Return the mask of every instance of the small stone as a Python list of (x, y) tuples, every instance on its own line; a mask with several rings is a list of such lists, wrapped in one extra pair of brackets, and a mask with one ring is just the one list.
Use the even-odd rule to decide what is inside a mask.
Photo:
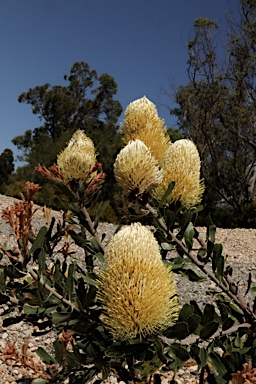
[(8, 337), (8, 333), (6, 332), (5, 331), (2, 335), (2, 339), (7, 339)]

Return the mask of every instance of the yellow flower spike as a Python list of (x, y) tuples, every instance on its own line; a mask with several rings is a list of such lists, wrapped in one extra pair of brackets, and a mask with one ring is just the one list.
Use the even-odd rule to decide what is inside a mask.
[(130, 339), (139, 336), (143, 337), (165, 329), (176, 321), (178, 317), (178, 299), (175, 290), (172, 272), (170, 267), (165, 267), (161, 259), (160, 252), (153, 243), (151, 238), (152, 234), (149, 230), (136, 223), (129, 231), (129, 227), (124, 228), (122, 235), (116, 234), (113, 239), (108, 245), (106, 252), (106, 266), (105, 271), (101, 272), (98, 282), (98, 289), (97, 298), (102, 303), (103, 311), (102, 320), (105, 326), (112, 335), (113, 339), (120, 340)]
[(130, 140), (134, 140), (138, 139), (144, 142), (160, 165), (170, 139), (168, 134), (164, 125), (164, 119), (159, 118), (157, 111), (156, 106), (144, 96), (144, 97), (133, 102), (126, 108), (124, 121), (120, 125), (124, 143), (127, 144)]
[(57, 160), (57, 165), (61, 170), (65, 181), (68, 182), (74, 179), (79, 179), (83, 182), (87, 182), (91, 180), (93, 176), (90, 172), (94, 166), (96, 162), (96, 158), (95, 149), (94, 145), (91, 139), (87, 137), (85, 133), (81, 130), (77, 130), (74, 134), (69, 142), (67, 147), (58, 155)]
[(105, 258), (107, 263), (111, 262), (114, 258), (123, 259), (127, 256), (125, 255), (130, 255), (134, 254), (134, 258), (136, 257), (141, 258), (145, 253), (145, 249), (147, 249), (147, 258), (157, 259), (161, 260), (161, 255), (160, 255), (158, 242), (153, 234), (147, 227), (143, 226), (139, 223), (133, 223), (130, 225), (124, 227), (120, 230), (112, 237), (107, 246), (105, 252)]
[(186, 139), (182, 139), (175, 142), (169, 146), (165, 154), (162, 165), (163, 177), (162, 183), (152, 191), (152, 196), (159, 200), (162, 198), (170, 182), (174, 181), (175, 185), (173, 190), (167, 199), (169, 203), (180, 201), (186, 208), (191, 208), (197, 205), (201, 202), (203, 193), (205, 189), (205, 187), (200, 177), (200, 159), (198, 151), (195, 145), (192, 141)]
[(138, 196), (149, 191), (157, 186), (162, 180), (162, 173), (157, 164), (157, 162), (146, 145), (141, 140), (134, 140), (136, 141), (131, 141), (121, 150), (116, 159), (114, 165), (114, 174), (117, 181), (124, 189), (136, 196)]

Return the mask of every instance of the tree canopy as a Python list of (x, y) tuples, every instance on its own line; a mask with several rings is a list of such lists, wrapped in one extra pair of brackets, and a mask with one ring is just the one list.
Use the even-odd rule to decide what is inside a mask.
[(24, 134), (14, 137), (12, 141), (20, 152), (18, 159), (25, 164), (18, 168), (11, 178), (7, 193), (13, 195), (17, 195), (22, 187), (20, 183), (29, 180), (39, 183), (43, 187), (39, 194), (42, 198), (37, 198), (42, 204), (49, 194), (49, 182), (41, 179), (34, 173), (34, 169), (39, 163), (49, 167), (56, 161), (56, 157), (64, 148), (75, 131), (81, 129), (93, 140), (98, 154), (97, 160), (102, 163), (104, 171), (107, 175), (107, 184), (104, 190), (108, 197), (108, 185), (113, 182), (112, 166), (116, 155), (121, 145), (121, 139), (118, 131), (117, 122), (122, 110), (121, 104), (114, 98), (117, 92), (117, 84), (113, 78), (105, 72), (99, 76), (95, 70), (91, 70), (88, 64), (84, 62), (77, 62), (72, 67), (69, 75), (64, 75), (64, 85), (51, 85), (47, 83), (30, 89), (19, 96), (17, 101), (30, 105), (32, 109), (32, 113), (38, 116), (41, 125), (33, 129), (26, 130)]
[(0, 156), (0, 193), (2, 193), (3, 185), (4, 184), (7, 182), (8, 182), (9, 177), (12, 173), (14, 170), (14, 158), (12, 150), (7, 148), (7, 149), (4, 150)]
[[(105, 73), (99, 76), (95, 70), (91, 70), (88, 64), (83, 62), (77, 62), (72, 67), (69, 75), (64, 75), (64, 79), (68, 85), (58, 85), (52, 86), (48, 83), (43, 85), (32, 88), (20, 95), (18, 99), (19, 103), (25, 103), (31, 105), (33, 114), (37, 115), (42, 123), (42, 125), (32, 130), (28, 130), (22, 135), (15, 137), (12, 141), (22, 153), (18, 158), (27, 163), (32, 168), (39, 163), (49, 166), (56, 160), (56, 156), (63, 148), (74, 132), (78, 129), (82, 129), (94, 142), (99, 153), (104, 154), (104, 157), (99, 155), (99, 160), (104, 164), (104, 169), (108, 171), (113, 161), (113, 155), (117, 150), (117, 146), (119, 139), (116, 123), (122, 111), (121, 104), (114, 97), (117, 91), (117, 85), (112, 76)], [(47, 149), (42, 151), (43, 148)]]
[(254, 186), (256, 157), (256, 121), (255, 117), (256, 99), (256, 28), (256, 2), (249, 0), (240, 0), (240, 19), (238, 23), (232, 18), (227, 20), (228, 26), (225, 44), (221, 46), (220, 29), (218, 22), (203, 18), (196, 19), (194, 23), (193, 35), (188, 44), (188, 53), (189, 57), (187, 71), (190, 82), (185, 86), (180, 86), (175, 96), (178, 106), (170, 112), (178, 117), (179, 127), (197, 144), (202, 160), (202, 172), (214, 203), (211, 207), (219, 207), (223, 205), (230, 208), (232, 212), (243, 220), (245, 209), (255, 198), (255, 190)]

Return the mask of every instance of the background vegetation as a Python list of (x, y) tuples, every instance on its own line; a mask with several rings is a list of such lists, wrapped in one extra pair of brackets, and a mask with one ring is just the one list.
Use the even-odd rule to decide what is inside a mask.
[[(205, 210), (199, 214), (199, 223), (205, 226), (209, 213), (217, 225), (223, 227), (256, 227), (255, 187), (256, 173), (255, 154), (256, 148), (255, 91), (256, 69), (256, 2), (252, 0), (240, 0), (240, 20), (235, 21), (230, 13), (227, 18), (228, 27), (226, 31), (215, 21), (207, 19), (196, 19), (188, 43), (188, 84), (174, 90), (175, 108), (170, 108), (170, 113), (177, 117), (178, 130), (170, 127), (168, 131), (173, 141), (182, 137), (188, 137), (196, 143), (202, 160), (202, 176), (205, 180), (207, 188), (204, 199)], [(51, 188), (49, 181), (41, 181), (34, 173), (34, 167), (39, 163), (48, 166), (56, 161), (56, 155), (63, 149), (75, 130), (82, 129), (94, 142), (99, 153), (98, 160), (103, 163), (103, 168), (108, 177), (103, 190), (104, 196), (110, 200), (110, 207), (103, 219), (116, 222), (124, 219), (118, 207), (121, 193), (113, 182), (112, 166), (115, 157), (121, 146), (118, 122), (122, 109), (120, 103), (114, 99), (117, 91), (117, 84), (109, 74), (97, 75), (96, 70), (91, 70), (88, 64), (83, 62), (73, 64), (69, 75), (63, 76), (68, 85), (63, 86), (46, 84), (30, 89), (19, 96), (18, 101), (32, 106), (32, 113), (37, 114), (43, 125), (16, 137), (12, 141), (20, 152), (19, 159), (25, 164), (14, 171), (12, 150), (6, 149), (0, 156), (0, 192), (17, 197), (27, 179), (40, 184), (43, 188), (38, 195), (37, 202), (54, 206), (54, 201), (49, 199)], [(40, 149), (47, 148), (46, 152)]]

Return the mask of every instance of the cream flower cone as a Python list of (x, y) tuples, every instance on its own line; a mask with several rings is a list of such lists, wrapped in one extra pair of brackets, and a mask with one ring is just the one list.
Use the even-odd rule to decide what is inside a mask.
[(157, 244), (153, 244), (152, 233), (139, 224), (135, 224), (123, 229), (120, 235), (117, 233), (109, 244), (106, 251), (106, 267), (99, 277), (97, 299), (102, 303), (103, 311), (102, 320), (105, 326), (109, 331), (114, 339), (123, 340), (134, 338), (138, 336), (144, 337), (151, 334), (162, 330), (173, 324), (178, 319), (178, 299), (175, 290), (175, 286), (171, 269), (163, 264)]
[(170, 203), (179, 201), (188, 208), (198, 205), (201, 202), (203, 193), (205, 188), (200, 176), (200, 159), (198, 151), (195, 145), (192, 141), (185, 139), (181, 139), (169, 145), (164, 157), (162, 166), (163, 178), (162, 182), (152, 192), (152, 196), (159, 200), (162, 198), (170, 182), (175, 181), (175, 186), (166, 201)]
[(131, 141), (121, 150), (116, 159), (114, 165), (114, 174), (117, 181), (125, 190), (137, 196), (149, 191), (157, 186), (162, 181), (162, 173), (158, 166), (156, 159), (152, 155), (150, 151), (144, 143), (138, 139), (134, 141)]
[(170, 139), (168, 134), (164, 125), (164, 119), (159, 118), (157, 111), (156, 106), (144, 96), (144, 97), (133, 102), (126, 108), (124, 121), (120, 125), (124, 143), (127, 144), (130, 140), (134, 140), (138, 139), (144, 142), (160, 165)]
[(74, 179), (79, 179), (83, 182), (89, 182), (93, 175), (88, 176), (89, 173), (94, 166), (96, 162), (96, 158), (95, 149), (94, 145), (91, 139), (87, 137), (85, 133), (81, 130), (77, 130), (74, 134), (69, 142), (67, 147), (58, 155), (57, 160), (57, 165), (61, 170), (65, 181), (68, 182)]

